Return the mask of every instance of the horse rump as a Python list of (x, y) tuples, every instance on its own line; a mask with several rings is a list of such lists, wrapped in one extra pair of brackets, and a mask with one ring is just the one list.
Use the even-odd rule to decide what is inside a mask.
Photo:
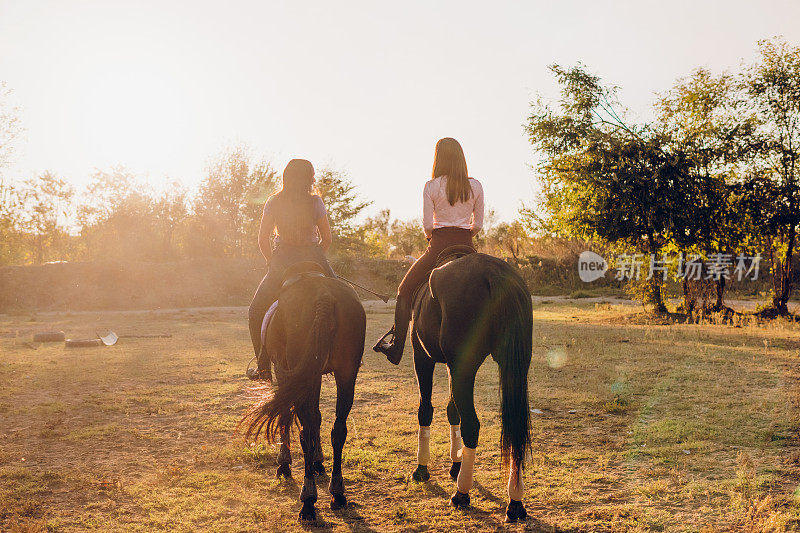
[[(313, 316), (309, 330), (303, 330), (302, 337), (286, 338), (287, 361), (292, 361), (295, 365), (277, 370), (272, 384), (261, 384), (251, 387), (251, 396), (254, 402), (240, 421), (238, 428), (245, 428), (245, 439), (256, 440), (261, 433), (269, 444), (277, 442), (281, 432), (289, 429), (296, 418), (296, 407), (306, 404), (314, 388), (314, 380), (320, 380), (323, 371), (329, 359), (335, 331), (334, 296), (326, 290), (321, 290), (313, 301)], [(292, 309), (287, 311), (296, 316), (304, 316), (303, 309)], [(285, 305), (293, 306), (299, 299), (286, 300)]]

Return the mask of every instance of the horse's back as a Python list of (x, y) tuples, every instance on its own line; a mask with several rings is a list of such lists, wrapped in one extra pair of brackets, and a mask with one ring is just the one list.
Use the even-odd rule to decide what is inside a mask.
[(310, 328), (320, 312), (333, 314), (329, 318), (333, 333), (331, 344), (332, 357), (325, 371), (329, 372), (334, 370), (339, 366), (337, 353), (345, 352), (348, 359), (353, 359), (357, 353), (360, 360), (365, 340), (366, 316), (364, 309), (356, 293), (350, 286), (335, 278), (316, 276), (312, 276), (295, 282), (281, 292), (275, 317), (267, 333), (267, 348), (275, 354), (282, 352), (287, 345), (301, 345), (307, 340)]

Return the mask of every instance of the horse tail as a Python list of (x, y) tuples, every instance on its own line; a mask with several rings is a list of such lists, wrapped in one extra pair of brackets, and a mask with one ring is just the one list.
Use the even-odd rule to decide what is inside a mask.
[[(314, 313), (308, 336), (301, 339), (288, 339), (287, 351), (294, 352), (286, 359), (296, 362), (294, 366), (281, 373), (272, 385), (259, 385), (255, 390), (256, 403), (250, 408), (240, 422), (240, 426), (244, 424), (246, 428), (245, 438), (249, 440), (264, 432), (265, 439), (270, 443), (276, 442), (281, 429), (289, 429), (296, 416), (295, 407), (305, 404), (313, 389), (313, 380), (321, 378), (322, 372), (330, 357), (335, 329), (334, 297), (329, 291), (321, 291), (314, 302)], [(303, 353), (297, 353), (304, 344), (307, 348)]]
[(523, 279), (516, 272), (510, 271), (508, 265), (502, 265), (506, 267), (488, 277), (491, 297), (496, 300), (493, 329), (498, 334), (495, 348), (492, 353), (499, 366), (500, 372), (501, 416), (501, 452), (503, 465), (508, 466), (509, 458), (522, 470), (526, 453), (531, 445), (531, 427), (528, 394), (528, 375), (532, 354), (532, 326), (533, 322), (531, 297)]

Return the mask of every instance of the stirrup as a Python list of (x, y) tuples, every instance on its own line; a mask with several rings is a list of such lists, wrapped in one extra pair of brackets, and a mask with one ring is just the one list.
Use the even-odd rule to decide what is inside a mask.
[(372, 348), (375, 352), (387, 354), (387, 351), (391, 349), (394, 344), (395, 340), (395, 329), (393, 325), (390, 330), (382, 336)]

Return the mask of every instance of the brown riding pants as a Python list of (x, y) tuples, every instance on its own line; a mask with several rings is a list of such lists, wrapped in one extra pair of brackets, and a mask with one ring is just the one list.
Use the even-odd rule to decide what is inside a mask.
[(421, 284), (427, 281), (429, 275), (435, 265), (436, 260), (439, 254), (448, 247), (459, 245), (473, 246), (471, 231), (467, 229), (451, 227), (445, 227), (433, 230), (428, 247), (409, 269), (398, 288), (398, 295), (410, 299), (415, 289)]

